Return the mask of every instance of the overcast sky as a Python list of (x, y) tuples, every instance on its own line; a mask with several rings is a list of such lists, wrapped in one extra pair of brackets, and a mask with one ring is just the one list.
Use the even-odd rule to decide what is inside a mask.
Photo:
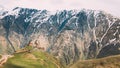
[(41, 9), (46, 9), (52, 11), (66, 9), (83, 9), (81, 8), (90, 9), (99, 10), (103, 10), (116, 16), (119, 16), (120, 18), (120, 0), (0, 0), (0, 6), (5, 8), (7, 9), (11, 9), (18, 6), (18, 7), (33, 8), (43, 10)]

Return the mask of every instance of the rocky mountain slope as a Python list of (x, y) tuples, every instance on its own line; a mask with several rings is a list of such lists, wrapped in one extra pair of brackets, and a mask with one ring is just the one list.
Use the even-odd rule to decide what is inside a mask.
[(65, 65), (71, 64), (75, 62), (79, 59), (82, 60), (94, 58), (99, 58), (112, 55), (120, 54), (120, 19), (113, 16), (102, 11), (90, 10), (83, 9), (81, 10), (66, 10), (53, 12), (45, 10), (40, 10), (24, 8), (17, 7), (10, 11), (2, 11), (0, 14), (0, 53), (3, 54), (11, 54), (15, 52), (17, 50), (29, 44), (42, 50), (52, 54), (53, 55), (57, 58), (61, 60), (61, 64), (62, 63)]

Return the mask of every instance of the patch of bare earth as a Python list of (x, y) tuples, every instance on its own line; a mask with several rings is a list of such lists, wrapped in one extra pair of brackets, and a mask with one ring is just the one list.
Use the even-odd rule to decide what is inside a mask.
[(0, 60), (0, 66), (1, 66), (5, 63), (7, 62), (8, 58), (12, 57), (14, 56), (8, 55), (2, 55), (1, 59)]

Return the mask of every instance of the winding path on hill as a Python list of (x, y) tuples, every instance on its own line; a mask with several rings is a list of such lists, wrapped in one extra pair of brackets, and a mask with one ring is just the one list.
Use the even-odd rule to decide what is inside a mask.
[(10, 55), (2, 55), (2, 58), (0, 60), (0, 66), (2, 66), (5, 62), (6, 64), (6, 60), (7, 61), (9, 57), (13, 57)]

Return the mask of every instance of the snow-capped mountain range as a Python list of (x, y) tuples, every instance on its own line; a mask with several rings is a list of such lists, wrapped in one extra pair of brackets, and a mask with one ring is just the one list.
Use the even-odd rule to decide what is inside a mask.
[(38, 48), (50, 53), (61, 60), (61, 62), (62, 62), (67, 65), (76, 61), (79, 59), (83, 60), (86, 59), (95, 58), (99, 58), (112, 55), (120, 54), (120, 19), (113, 16), (112, 15), (102, 11), (92, 10), (88, 10), (84, 9), (80, 10), (65, 10), (53, 12), (45, 10), (40, 10), (24, 8), (17, 7), (10, 11), (6, 11), (0, 10), (0, 49), (1, 47), (0, 52), (1, 54), (5, 53), (10, 54), (19, 49), (22, 48), (27, 45), (30, 44), (35, 47), (39, 47)]

